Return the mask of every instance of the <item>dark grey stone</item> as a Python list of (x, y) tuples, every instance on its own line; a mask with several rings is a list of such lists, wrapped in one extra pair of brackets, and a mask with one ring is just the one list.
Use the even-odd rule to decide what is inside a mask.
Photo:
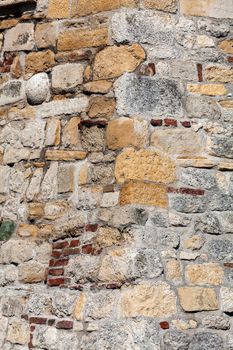
[(220, 316), (212, 315), (214, 316), (209, 316), (205, 317), (202, 321), (202, 325), (205, 327), (212, 329), (222, 330), (226, 330), (230, 329), (230, 322), (228, 317), (224, 316)]
[(212, 214), (206, 214), (201, 217), (197, 218), (195, 224), (195, 232), (201, 232), (210, 234), (214, 234), (218, 235), (222, 233), (221, 226), (220, 228), (220, 223), (217, 217)]
[(182, 115), (182, 109), (181, 94), (176, 83), (173, 80), (147, 77), (143, 76), (138, 77), (138, 75), (126, 73), (115, 82), (115, 89), (117, 101), (117, 110), (120, 115), (132, 115), (139, 114), (148, 117), (156, 115), (173, 116), (178, 116)]
[(158, 243), (160, 247), (173, 248), (178, 248), (180, 243), (180, 237), (178, 232), (176, 231), (174, 231), (174, 232), (169, 229), (170, 230), (162, 230), (158, 231)]
[(216, 334), (206, 332), (204, 333), (195, 334), (190, 345), (189, 350), (224, 350), (222, 338)]
[(215, 239), (209, 242), (209, 254), (215, 259), (220, 261), (223, 260), (230, 261), (232, 258), (233, 260), (233, 244), (230, 240), (226, 239), (223, 239), (219, 240)]
[(201, 213), (205, 211), (206, 209), (207, 204), (206, 202), (206, 198), (202, 196), (182, 195), (171, 195), (170, 197), (169, 195), (171, 209), (173, 209), (179, 212), (186, 213)]
[(209, 204), (208, 205), (210, 210), (215, 211), (229, 211), (233, 209), (233, 196), (225, 194), (216, 194), (212, 195), (211, 193), (209, 200)]
[(186, 169), (182, 169), (180, 175), (180, 179), (183, 184), (187, 186), (193, 186), (191, 187), (201, 188), (209, 190), (216, 186), (216, 183), (214, 175), (210, 170), (198, 169), (192, 168), (188, 168)]
[(136, 256), (135, 261), (135, 274), (137, 277), (148, 278), (153, 278), (157, 277), (161, 275), (163, 271), (163, 266), (159, 258), (158, 251), (153, 249), (141, 249)]
[(233, 137), (227, 136), (229, 137), (218, 136), (216, 137), (212, 137), (211, 141), (212, 141), (210, 153), (212, 155), (219, 157), (233, 158)]
[(164, 336), (163, 340), (164, 342), (164, 350), (188, 350), (191, 339), (189, 335), (181, 332), (175, 331), (168, 331)]

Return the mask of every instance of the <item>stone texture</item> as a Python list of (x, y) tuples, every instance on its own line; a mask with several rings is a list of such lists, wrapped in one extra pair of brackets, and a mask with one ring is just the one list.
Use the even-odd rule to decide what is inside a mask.
[(152, 79), (148, 77), (138, 77), (134, 74), (126, 73), (114, 83), (117, 101), (117, 110), (120, 115), (142, 115), (147, 117), (157, 115), (173, 116), (178, 116), (182, 114), (181, 94), (175, 82), (167, 79)]
[(228, 83), (232, 83), (233, 81), (233, 68), (227, 66), (217, 65), (208, 65), (206, 68), (205, 72), (205, 76), (207, 81), (215, 82)]
[(115, 99), (113, 98), (109, 98), (96, 96), (98, 97), (91, 98), (88, 112), (88, 116), (91, 118), (103, 118), (110, 119), (112, 116), (115, 110), (115, 104), (116, 106)]
[(147, 8), (159, 10), (167, 12), (171, 12), (172, 13), (176, 12), (177, 8), (177, 4), (176, 0), (166, 0), (162, 2), (158, 0), (144, 0), (144, 7)]
[(227, 90), (224, 85), (216, 84), (201, 84), (203, 85), (188, 84), (187, 89), (190, 93), (207, 95), (212, 96), (218, 96), (225, 95), (227, 94)]
[(57, 37), (57, 27), (56, 23), (41, 23), (36, 26), (35, 33), (35, 42), (38, 48), (46, 48), (50, 46), (55, 46)]
[(8, 30), (5, 35), (4, 50), (7, 51), (18, 51), (22, 50), (29, 51), (33, 49), (34, 45), (34, 27), (33, 23), (20, 23), (15, 26), (15, 27)]
[(17, 80), (10, 80), (12, 81), (6, 83), (1, 86), (0, 91), (0, 106), (11, 104), (22, 101), (25, 99), (25, 95), (24, 86), (22, 82)]
[(31, 52), (26, 56), (25, 63), (25, 69), (27, 73), (36, 73), (46, 71), (51, 69), (55, 64), (55, 57), (54, 53), (50, 50), (46, 50), (48, 51)]
[(48, 13), (49, 14), (47, 14), (49, 18), (65, 18), (69, 17), (70, 12), (69, 1), (67, 0), (63, 1), (62, 4), (57, 0), (49, 0)]
[(121, 7), (133, 7), (137, 4), (135, 0), (118, 0), (114, 1), (110, 0), (91, 0), (88, 4), (84, 1), (86, 0), (82, 0), (78, 2), (78, 4), (73, 6), (73, 11), (71, 12), (77, 16), (84, 16), (104, 11), (108, 11), (117, 9)]
[(175, 181), (176, 177), (175, 170), (175, 165), (169, 157), (161, 155), (156, 152), (148, 150), (144, 150), (136, 151), (132, 149), (126, 149), (117, 157), (115, 169), (115, 176), (118, 183), (123, 183), (130, 180), (144, 180), (156, 182), (170, 183)]
[(58, 39), (58, 49), (61, 50), (65, 50), (63, 51), (77, 49), (88, 47), (96, 47), (104, 45), (107, 45), (108, 41), (108, 28), (104, 27), (99, 27), (101, 28), (91, 29), (77, 29), (67, 30), (62, 33), (59, 34)]
[(231, 288), (226, 287), (222, 287), (220, 292), (221, 310), (227, 313), (232, 313), (233, 311), (233, 289)]
[(218, 303), (216, 294), (214, 289), (201, 287), (182, 287), (178, 288), (178, 293), (180, 301), (180, 303), (183, 309), (187, 312), (201, 311), (216, 310), (218, 309)]
[(173, 291), (170, 288), (168, 284), (164, 282), (162, 282), (155, 284), (142, 284), (124, 289), (123, 292), (120, 304), (121, 313), (123, 317), (136, 317), (140, 316), (149, 317), (164, 317), (173, 315), (176, 311), (176, 298)]
[(135, 204), (139, 204), (164, 208), (168, 207), (168, 203), (166, 187), (162, 185), (152, 184), (153, 183), (133, 182), (132, 181), (122, 186), (120, 193), (120, 205)]
[(25, 91), (26, 89), (26, 94), (29, 104), (33, 105), (37, 105), (43, 103), (49, 95), (50, 90), (48, 77), (46, 73), (38, 73), (40, 74), (36, 74), (31, 78), (27, 81)]
[(49, 118), (46, 125), (45, 144), (47, 146), (56, 146), (60, 144), (60, 140), (61, 128), (60, 120), (53, 118)]
[(99, 79), (108, 79), (118, 77), (126, 72), (130, 72), (134, 71), (137, 67), (145, 58), (145, 53), (142, 47), (136, 43), (131, 46), (112, 46), (105, 49), (101, 51), (96, 55), (94, 65), (94, 79), (98, 80)]
[(204, 285), (208, 284), (213, 285), (219, 285), (223, 283), (224, 272), (222, 268), (219, 264), (209, 263), (208, 264), (190, 265), (189, 264), (186, 268), (186, 278), (189, 283), (199, 285)]
[(78, 63), (67, 63), (67, 64), (54, 67), (52, 71), (52, 88), (55, 92), (70, 91), (74, 90), (75, 88), (83, 82), (83, 75), (84, 69), (82, 65)]
[(206, 333), (199, 333), (195, 334), (190, 345), (189, 349), (192, 350), (199, 350), (203, 349), (210, 350), (223, 350), (224, 348), (223, 340), (222, 339), (219, 335), (208, 332), (204, 332)]
[(104, 80), (97, 80), (95, 81), (89, 82), (83, 85), (84, 92), (85, 91), (91, 93), (96, 93), (105, 94), (109, 92), (112, 86), (112, 84), (110, 81)]
[(183, 350), (189, 349), (189, 346), (191, 339), (189, 335), (182, 332), (174, 331), (169, 331), (165, 334), (164, 335), (163, 340), (166, 350), (172, 350), (185, 349)]
[(181, 0), (181, 11), (183, 15), (190, 16), (206, 16), (218, 18), (233, 18), (231, 12), (230, 14), (228, 10), (232, 5), (232, 1), (230, 0), (222, 0), (224, 1), (216, 0), (210, 0), (212, 1), (205, 0), (201, 0), (197, 4), (195, 0), (187, 1), (189, 0)]
[(29, 261), (30, 262), (26, 262), (20, 265), (19, 272), (19, 280), (22, 282), (29, 283), (33, 283), (40, 282), (45, 280), (45, 266), (37, 262)]
[(139, 119), (135, 119), (137, 118), (131, 119), (122, 117), (115, 120), (110, 121), (108, 124), (106, 136), (106, 140), (108, 148), (114, 150), (121, 148), (128, 147), (126, 146), (142, 147), (146, 146), (148, 131), (148, 125), (146, 121)]
[(225, 52), (223, 53), (229, 54), (233, 54), (233, 40), (231, 39), (227, 40), (224, 40), (219, 43), (218, 47), (222, 50)]
[(18, 344), (25, 345), (28, 343), (29, 339), (29, 326), (26, 321), (25, 321), (21, 319), (13, 318), (10, 323), (9, 326), (7, 334), (7, 340), (14, 344)]

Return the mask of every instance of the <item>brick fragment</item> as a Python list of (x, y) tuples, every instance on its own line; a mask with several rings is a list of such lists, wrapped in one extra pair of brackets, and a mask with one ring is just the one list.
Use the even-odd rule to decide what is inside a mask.
[(151, 121), (151, 125), (155, 127), (158, 126), (162, 126), (163, 122), (163, 120), (161, 119), (152, 119)]
[(30, 317), (29, 319), (30, 325), (31, 323), (34, 324), (38, 324), (43, 325), (47, 323), (47, 318), (39, 317)]
[(183, 121), (185, 122), (181, 122), (182, 126), (186, 128), (190, 128), (191, 126), (191, 122), (189, 121)]
[(53, 243), (52, 247), (54, 248), (52, 249), (62, 249), (68, 246), (70, 244), (66, 241), (64, 242), (59, 242)]
[(171, 193), (184, 194), (196, 196), (199, 195), (204, 195), (205, 193), (205, 191), (201, 189), (184, 188), (180, 188), (168, 187), (167, 191), (169, 192), (167, 193)]
[(173, 119), (167, 118), (165, 118), (164, 121), (165, 126), (170, 126), (177, 127), (177, 121)]
[(161, 322), (160, 323), (160, 328), (163, 329), (169, 329), (169, 323), (167, 321), (163, 321)]
[(60, 276), (64, 274), (64, 269), (49, 269), (48, 272), (49, 275), (56, 276)]
[(71, 248), (76, 247), (80, 245), (80, 240), (72, 240), (70, 243), (70, 247), (73, 247)]
[(48, 285), (52, 287), (59, 286), (65, 283), (65, 279), (63, 278), (57, 278), (55, 279), (49, 279), (48, 281)]
[(56, 325), (56, 328), (59, 329), (64, 329), (68, 330), (69, 329), (73, 329), (73, 321), (64, 320), (62, 321), (58, 321)]
[(96, 232), (98, 228), (98, 224), (88, 224), (85, 226), (85, 230), (88, 232)]

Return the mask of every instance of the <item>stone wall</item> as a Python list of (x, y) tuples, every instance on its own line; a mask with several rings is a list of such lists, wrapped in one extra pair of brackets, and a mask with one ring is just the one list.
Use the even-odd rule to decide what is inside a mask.
[(7, 350), (206, 350), (233, 350), (233, 163), (233, 0), (0, 0), (0, 294), (0, 350)]

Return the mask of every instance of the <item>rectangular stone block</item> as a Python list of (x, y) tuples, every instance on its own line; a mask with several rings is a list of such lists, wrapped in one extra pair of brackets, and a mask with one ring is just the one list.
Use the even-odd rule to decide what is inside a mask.
[(66, 161), (71, 160), (80, 160), (85, 158), (87, 154), (86, 152), (82, 151), (77, 151), (59, 150), (47, 150), (45, 154), (45, 158), (48, 160), (54, 160), (52, 161), (58, 160), (62, 160)]
[(58, 101), (54, 101), (47, 103), (45, 103), (38, 107), (37, 112), (37, 117), (42, 118), (53, 117), (61, 115), (67, 115), (74, 114), (86, 111), (87, 106), (89, 101), (87, 97), (85, 96), (81, 96), (73, 99), (66, 99)]
[(186, 16), (201, 16), (219, 18), (233, 18), (233, 0), (181, 0), (180, 3), (181, 13)]
[(108, 11), (120, 8), (121, 7), (132, 7), (136, 6), (137, 2), (136, 0), (89, 0), (88, 2), (85, 0), (78, 0), (80, 1), (75, 1), (72, 8), (72, 15), (75, 16), (84, 16), (104, 11)]
[(28, 51), (33, 49), (35, 43), (34, 42), (34, 27), (33, 23), (19, 23), (14, 27), (8, 30), (5, 35), (4, 46), (4, 50), (7, 51), (17, 51), (26, 50)]
[(167, 190), (165, 186), (156, 184), (140, 182), (129, 182), (122, 187), (120, 194), (120, 205), (135, 204), (139, 204), (164, 208), (168, 206)]
[(178, 294), (180, 299), (180, 303), (182, 307), (185, 311), (191, 312), (200, 311), (204, 311), (217, 310), (218, 308), (218, 303), (217, 296), (215, 290), (211, 288), (193, 287), (181, 287), (179, 288), (178, 289)]

